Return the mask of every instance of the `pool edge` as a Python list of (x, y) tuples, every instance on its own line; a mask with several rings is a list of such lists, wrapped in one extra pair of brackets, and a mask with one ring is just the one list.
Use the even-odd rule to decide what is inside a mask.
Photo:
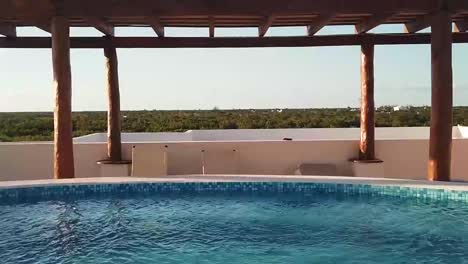
[(179, 183), (202, 182), (291, 182), (314, 183), (351, 184), (371, 185), (376, 186), (394, 186), (416, 188), (438, 189), (458, 191), (468, 191), (468, 182), (437, 182), (417, 180), (396, 179), (388, 178), (366, 178), (354, 177), (332, 176), (309, 176), (287, 175), (175, 175), (171, 176), (150, 178), (144, 177), (110, 177), (106, 178), (102, 177), (88, 178), (63, 179), (59, 180), (51, 179), (42, 180), (10, 181), (0, 182), (0, 189), (38, 187), (55, 186), (82, 185), (117, 184), (154, 183)]

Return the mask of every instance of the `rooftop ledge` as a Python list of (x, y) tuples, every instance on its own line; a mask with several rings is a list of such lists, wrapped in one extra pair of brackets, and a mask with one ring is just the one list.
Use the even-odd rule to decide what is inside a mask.
[(366, 160), (354, 159), (349, 160), (354, 163), (361, 163), (366, 164), (366, 163), (370, 164), (375, 163), (383, 163), (383, 160), (377, 159)]
[(131, 177), (81, 178), (57, 180), (50, 179), (46, 180), (20, 181), (14, 181), (0, 182), (0, 189), (13, 188), (22, 188), (46, 186), (71, 185), (117, 184), (156, 183), (174, 183), (197, 182), (300, 182), (323, 183), (357, 184), (395, 186), (416, 188), (439, 189), (461, 191), (468, 191), (468, 182), (437, 182), (413, 180), (409, 180), (382, 178), (339, 177), (323, 176), (270, 175), (175, 175), (173, 176), (167, 176), (159, 178), (141, 178)]
[(128, 160), (112, 161), (114, 160), (101, 160), (96, 162), (98, 163), (96, 164), (103, 165), (123, 165), (132, 164), (132, 161)]

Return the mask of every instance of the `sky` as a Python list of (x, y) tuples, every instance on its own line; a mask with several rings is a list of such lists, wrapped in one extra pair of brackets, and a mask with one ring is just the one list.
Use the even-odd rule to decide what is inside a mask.
[[(121, 106), (122, 110), (155, 110), (212, 109), (216, 107), (221, 109), (270, 108), (317, 108), (358, 106), (360, 98), (360, 47), (340, 47), (217, 49), (118, 49)], [(430, 45), (400, 45), (396, 46), (375, 46), (375, 105), (430, 105)], [(51, 51), (47, 49), (0, 49), (0, 77), (1, 81), (0, 112), (29, 111), (54, 111), (54, 92), (52, 86), (52, 74)], [(103, 50), (97, 49), (71, 50), (72, 82), (72, 107), (74, 111), (102, 111), (107, 109)], [(454, 105), (468, 105), (468, 44), (453, 44)], [(185, 29), (179, 28), (166, 28), (166, 36), (208, 36), (208, 28)], [(116, 36), (156, 36), (150, 28), (116, 28)], [(216, 36), (256, 36), (257, 28), (242, 29), (216, 29)], [(305, 27), (290, 28), (271, 28), (266, 36), (306, 35)], [(318, 34), (352, 34), (355, 30), (350, 26), (324, 27)], [(403, 33), (403, 25), (388, 25), (375, 28), (372, 33)], [(91, 28), (71, 28), (71, 36), (101, 36), (99, 32)], [(18, 28), (18, 36), (48, 36), (49, 34), (36, 28)]]

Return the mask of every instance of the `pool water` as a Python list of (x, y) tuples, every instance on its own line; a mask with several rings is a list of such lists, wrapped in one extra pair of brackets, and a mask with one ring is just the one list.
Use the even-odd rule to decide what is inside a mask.
[(140, 196), (128, 195), (36, 202), (0, 204), (0, 263), (417, 263), (461, 263), (468, 260), (468, 204), (459, 202), (421, 201), (413, 199), (382, 197), (357, 197), (323, 193), (312, 195), (278, 194), (233, 194), (214, 193), (210, 194), (159, 194)]

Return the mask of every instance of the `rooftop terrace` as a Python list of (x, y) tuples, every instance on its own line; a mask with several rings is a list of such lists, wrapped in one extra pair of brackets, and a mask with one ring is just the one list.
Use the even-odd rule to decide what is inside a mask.
[[(55, 97), (55, 136), (53, 153), (55, 178), (75, 178), (75, 160), (82, 159), (81, 155), (73, 155), (77, 146), (73, 144), (73, 126), (71, 114), (72, 83), (70, 57), (70, 48), (104, 48), (109, 107), (108, 114), (107, 162), (120, 164), (130, 152), (125, 153), (121, 138), (121, 119), (117, 53), (115, 48), (243, 47), (272, 47), (350, 45), (361, 45), (361, 123), (359, 145), (352, 145), (352, 155), (346, 153), (345, 157), (352, 158), (358, 164), (382, 163), (382, 153), (375, 147), (374, 60), (374, 45), (415, 44), (431, 44), (432, 85), (431, 124), (427, 151), (417, 154), (427, 156), (427, 176), (428, 180), (451, 181), (453, 128), (452, 112), (453, 100), (452, 43), (468, 43), (468, 0), (413, 0), (409, 1), (395, 0), (378, 1), (366, 0), (197, 0), (132, 0), (6, 0), (0, 2), (0, 34), (7, 36), (0, 38), (0, 48), (52, 48)], [(209, 38), (165, 38), (164, 28), (169, 26), (209, 27)], [(258, 27), (258, 37), (215, 38), (215, 27)], [(141, 38), (135, 37), (124, 38), (115, 36), (115, 26), (131, 27), (142, 26), (153, 28), (158, 37)], [(307, 36), (278, 37), (265, 37), (270, 27), (305, 26), (308, 30)], [(314, 36), (318, 31), (328, 25), (355, 25), (356, 34), (348, 35)], [(106, 37), (70, 38), (70, 27), (93, 27), (102, 32)], [(379, 25), (396, 23), (404, 24), (406, 34), (366, 34)], [(51, 33), (51, 37), (17, 37), (16, 27), (35, 26)], [(431, 34), (420, 34), (416, 32), (431, 27)], [(343, 141), (342, 149), (347, 149)]]

